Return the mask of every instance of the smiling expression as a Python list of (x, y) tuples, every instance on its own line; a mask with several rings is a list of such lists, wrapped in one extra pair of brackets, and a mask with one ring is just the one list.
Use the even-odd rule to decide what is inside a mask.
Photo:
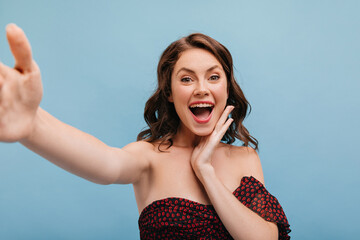
[(171, 94), (168, 100), (174, 103), (175, 109), (181, 121), (180, 126), (181, 130), (189, 131), (198, 136), (207, 136), (212, 132), (226, 105), (228, 94), (227, 82), (226, 75), (220, 62), (216, 59), (214, 55), (204, 49), (192, 48), (181, 53), (181, 54), (173, 69), (171, 79)]

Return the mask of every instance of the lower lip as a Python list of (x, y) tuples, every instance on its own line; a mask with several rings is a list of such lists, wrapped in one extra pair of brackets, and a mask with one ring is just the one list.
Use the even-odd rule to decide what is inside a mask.
[(205, 119), (200, 119), (195, 116), (191, 111), (190, 109), (190, 111), (194, 119), (197, 123), (203, 124), (209, 122), (212, 116), (212, 110), (211, 112), (207, 118)]

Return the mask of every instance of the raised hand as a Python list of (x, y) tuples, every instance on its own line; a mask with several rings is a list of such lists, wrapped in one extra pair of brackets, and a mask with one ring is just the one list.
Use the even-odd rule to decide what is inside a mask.
[(208, 136), (202, 137), (198, 145), (194, 149), (192, 153), (191, 160), (191, 164), (194, 171), (199, 178), (201, 170), (209, 167), (212, 168), (211, 162), (211, 158), (214, 151), (216, 147), (219, 143), (229, 127), (233, 121), (233, 118), (226, 119), (234, 108), (233, 106), (227, 106), (218, 121), (212, 133)]
[(13, 142), (18, 141), (29, 136), (34, 126), (34, 120), (43, 94), (40, 71), (36, 63), (32, 58), (31, 48), (30, 44), (21, 28), (18, 27), (14, 24), (9, 24), (6, 28), (7, 39), (12, 53), (15, 59), (15, 67), (11, 68), (5, 65), (0, 62), (0, 141), (9, 142)]

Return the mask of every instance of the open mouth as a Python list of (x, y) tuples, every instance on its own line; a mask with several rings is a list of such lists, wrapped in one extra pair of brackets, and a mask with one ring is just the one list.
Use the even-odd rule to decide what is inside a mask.
[(210, 120), (212, 111), (214, 107), (214, 104), (208, 103), (197, 103), (189, 106), (189, 108), (193, 115), (195, 120), (202, 123), (206, 122)]

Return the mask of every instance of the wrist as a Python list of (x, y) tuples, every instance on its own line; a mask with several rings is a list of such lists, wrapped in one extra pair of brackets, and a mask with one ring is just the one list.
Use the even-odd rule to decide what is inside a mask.
[(208, 164), (197, 168), (196, 172), (195, 170), (196, 175), (198, 178), (202, 183), (203, 184), (205, 183), (206, 179), (211, 178), (214, 176), (215, 176), (215, 171), (214, 167), (210, 164)]
[(23, 144), (23, 143), (31, 141), (31, 140), (36, 133), (36, 129), (37, 129), (41, 120), (41, 116), (39, 115), (43, 114), (41, 112), (43, 111), (39, 106), (35, 114), (29, 127), (28, 132), (24, 137), (19, 140), (19, 142)]

